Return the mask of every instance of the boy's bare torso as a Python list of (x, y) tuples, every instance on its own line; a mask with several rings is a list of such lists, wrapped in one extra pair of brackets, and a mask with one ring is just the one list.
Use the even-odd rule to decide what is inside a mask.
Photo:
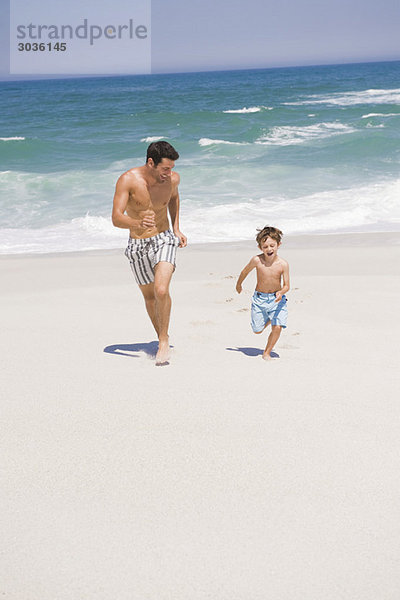
[(129, 197), (126, 209), (127, 215), (133, 219), (141, 221), (146, 215), (150, 215), (154, 216), (155, 221), (154, 225), (143, 230), (143, 228), (138, 229), (130, 228), (130, 237), (140, 239), (151, 237), (169, 229), (169, 224), (167, 210), (169, 201), (176, 190), (179, 181), (179, 177), (177, 173), (172, 173), (171, 177), (161, 182), (150, 185), (145, 176), (145, 167), (136, 167), (126, 172), (124, 175), (129, 192)]
[(282, 288), (282, 283), (281, 283), (285, 262), (284, 260), (277, 256), (269, 264), (266, 260), (264, 254), (260, 254), (255, 257), (257, 278), (256, 291), (263, 293), (274, 293), (278, 291)]

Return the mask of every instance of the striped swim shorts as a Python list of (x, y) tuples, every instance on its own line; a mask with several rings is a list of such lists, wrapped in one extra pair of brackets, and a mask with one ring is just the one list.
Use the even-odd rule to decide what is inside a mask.
[(180, 243), (179, 238), (170, 230), (168, 230), (149, 238), (139, 239), (129, 238), (128, 245), (125, 251), (125, 255), (129, 260), (131, 268), (136, 280), (139, 285), (145, 285), (154, 282), (154, 271), (155, 267), (159, 262), (163, 261), (171, 263), (175, 269), (176, 251)]

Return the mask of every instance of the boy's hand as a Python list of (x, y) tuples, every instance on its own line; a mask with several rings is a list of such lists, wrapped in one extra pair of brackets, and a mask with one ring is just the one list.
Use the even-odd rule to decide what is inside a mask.
[(282, 294), (279, 290), (278, 293), (277, 291), (275, 295), (276, 297), (275, 302), (280, 302), (282, 298)]
[(242, 285), (239, 283), (236, 284), (236, 290), (238, 294), (239, 292), (239, 295), (242, 291)]

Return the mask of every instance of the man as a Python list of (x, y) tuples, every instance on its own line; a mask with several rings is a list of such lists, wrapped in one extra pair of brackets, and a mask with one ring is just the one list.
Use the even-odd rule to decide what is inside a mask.
[[(188, 241), (179, 228), (179, 199), (178, 186), (180, 179), (178, 174), (172, 171), (179, 156), (176, 150), (166, 141), (160, 141), (150, 144), (147, 150), (146, 165), (134, 168), (121, 175), (117, 182), (113, 203), (112, 220), (114, 226), (129, 229), (130, 236), (125, 254), (129, 260), (133, 273), (143, 295), (147, 311), (158, 336), (159, 344), (156, 360), (158, 365), (168, 362), (170, 353), (168, 330), (171, 310), (171, 299), (169, 293), (169, 286), (175, 266), (176, 247), (185, 247)], [(172, 232), (169, 226), (167, 209), (171, 218)]]

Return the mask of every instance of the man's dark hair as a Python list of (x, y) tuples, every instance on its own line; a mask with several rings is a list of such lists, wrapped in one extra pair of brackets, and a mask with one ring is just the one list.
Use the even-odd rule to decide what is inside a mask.
[(179, 158), (179, 154), (172, 145), (165, 141), (158, 141), (150, 144), (147, 149), (146, 164), (151, 157), (156, 167), (164, 157), (173, 161), (177, 160)]

